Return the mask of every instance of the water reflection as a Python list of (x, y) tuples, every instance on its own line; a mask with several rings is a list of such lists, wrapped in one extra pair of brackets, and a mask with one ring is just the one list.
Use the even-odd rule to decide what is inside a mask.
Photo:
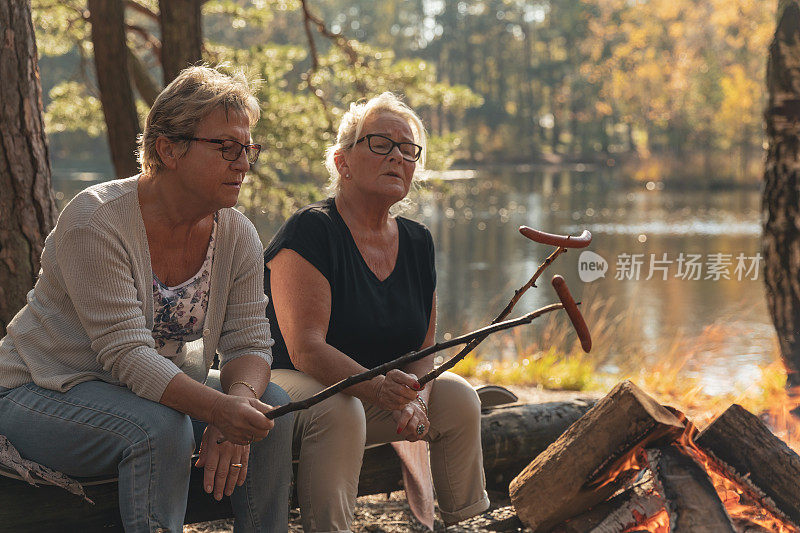
[[(752, 382), (759, 366), (772, 360), (774, 333), (766, 309), (760, 269), (756, 279), (736, 279), (736, 255), (755, 257), (759, 251), (759, 194), (756, 190), (680, 191), (645, 186), (622, 188), (612, 177), (590, 173), (556, 172), (488, 176), (481, 172), (472, 180), (451, 186), (446, 194), (421, 195), (416, 217), (430, 226), (438, 247), (440, 331), (457, 333), (491, 320), (517, 288), (524, 283), (551, 250), (520, 237), (515, 229), (522, 224), (555, 233), (577, 233), (589, 228), (595, 237), (589, 249), (605, 258), (610, 266), (605, 278), (583, 284), (577, 274), (579, 252), (571, 252), (559, 258), (547, 274), (564, 274), (574, 294), (586, 302), (601, 300), (609, 303), (612, 315), (621, 313), (629, 323), (619, 330), (632, 338), (621, 338), (607, 365), (625, 366), (625, 346), (635, 342), (652, 354), (648, 359), (634, 364), (654, 365), (660, 358), (674, 356), (673, 344), (676, 339), (699, 336), (713, 344), (713, 350), (692, 346), (693, 357), (685, 362), (686, 376), (700, 377), (708, 393), (728, 391)], [(677, 278), (677, 259), (681, 253), (702, 255), (703, 269), (700, 280)], [(615, 279), (615, 271), (620, 254), (641, 254), (642, 263), (639, 279)], [(546, 282), (517, 305), (520, 313), (552, 302), (556, 298)], [(728, 279), (707, 279), (707, 262), (714, 253), (729, 258)], [(651, 255), (656, 262), (665, 259), (666, 274), (656, 269), (647, 281)], [(487, 349), (502, 352), (500, 341)]]
[[(609, 316), (620, 314), (625, 318), (614, 353), (604, 354), (608, 368), (626, 366), (626, 347), (635, 341), (649, 352), (648, 360), (634, 362), (645, 366), (675, 354), (671, 347), (675, 338), (702, 335), (717, 340), (714, 351), (696, 347), (684, 367), (687, 376), (700, 377), (709, 393), (726, 391), (755, 379), (759, 366), (771, 360), (774, 334), (766, 309), (761, 269), (757, 279), (737, 280), (731, 265), (728, 279), (687, 280), (676, 277), (678, 254), (700, 254), (705, 262), (711, 254), (730, 254), (734, 265), (736, 255), (755, 256), (759, 250), (759, 192), (754, 190), (674, 191), (655, 185), (622, 186), (611, 171), (597, 172), (461, 172), (433, 188), (422, 187), (404, 213), (429, 225), (437, 248), (439, 337), (459, 334), (487, 323), (500, 311), (516, 289), (525, 282), (553, 249), (527, 240), (516, 231), (523, 224), (549, 232), (576, 234), (589, 228), (595, 237), (589, 249), (608, 261), (606, 277), (584, 284), (578, 276), (578, 251), (572, 251), (560, 257), (543, 278), (539, 288), (529, 291), (515, 309), (520, 314), (557, 300), (546, 279), (558, 272), (565, 277), (575, 297), (588, 305), (599, 300), (608, 303)], [(541, 324), (513, 336), (485, 343), (484, 354), (501, 355), (532, 339), (540, 330)], [(98, 176), (79, 175), (53, 178), (60, 206)], [(643, 254), (639, 279), (615, 279), (621, 254)], [(259, 209), (249, 214), (266, 245), (281, 221), (271, 220)], [(651, 254), (658, 261), (667, 253), (667, 280), (659, 270), (647, 281)]]

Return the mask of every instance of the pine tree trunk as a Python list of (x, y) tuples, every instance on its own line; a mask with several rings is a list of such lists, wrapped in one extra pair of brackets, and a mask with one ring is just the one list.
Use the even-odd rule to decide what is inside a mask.
[(45, 238), (54, 225), (57, 214), (52, 192), (47, 143), (42, 116), (42, 101), (35, 39), (30, 10), (30, 0), (9, 2), (0, 2), (0, 81), (0, 192), (0, 337), (4, 336), (8, 322), (26, 302), (26, 293), (32, 288), (40, 267), (40, 256)]
[(781, 0), (779, 4), (777, 29), (769, 51), (767, 78), (769, 101), (765, 116), (768, 140), (762, 208), (766, 216), (763, 235), (763, 246), (768, 306), (779, 338), (781, 352), (789, 374), (789, 386), (800, 386), (800, 69), (800, 0)]
[(160, 0), (159, 4), (162, 35), (162, 65), (165, 86), (173, 80), (181, 70), (201, 60), (202, 56), (202, 40), (201, 7), (204, 0)]
[(100, 94), (107, 130), (110, 152), (117, 177), (126, 177), (137, 173), (139, 168), (136, 158), (136, 138), (140, 131), (131, 81), (128, 59), (128, 51), (124, 23), (124, 5), (122, 0), (88, 0), (92, 30), (91, 34), (94, 51), (94, 57)]

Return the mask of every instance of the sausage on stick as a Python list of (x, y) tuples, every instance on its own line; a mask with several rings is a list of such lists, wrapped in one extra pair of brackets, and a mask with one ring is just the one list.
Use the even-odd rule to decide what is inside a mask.
[(567, 286), (566, 282), (562, 276), (558, 275), (554, 275), (551, 282), (563, 305), (573, 325), (580, 340), (582, 348), (586, 353), (590, 352), (592, 345), (590, 333), (584, 319)]
[(521, 226), (519, 230), (521, 234), (534, 241), (539, 243), (567, 248), (583, 248), (587, 246), (591, 243), (592, 237), (591, 232), (584, 230), (579, 237), (568, 235), (565, 236), (547, 233), (525, 226)]

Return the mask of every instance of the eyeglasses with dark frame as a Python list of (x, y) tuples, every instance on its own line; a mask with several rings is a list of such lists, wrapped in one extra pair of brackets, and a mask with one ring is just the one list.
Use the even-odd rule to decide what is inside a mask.
[(257, 161), (261, 148), (261, 144), (243, 144), (231, 139), (218, 139), (190, 137), (180, 137), (181, 140), (200, 141), (222, 145), (220, 151), (224, 160), (235, 161), (240, 157), (242, 150), (245, 150), (246, 158), (251, 165)]
[(403, 159), (410, 162), (415, 162), (419, 160), (423, 149), (420, 145), (410, 142), (397, 142), (390, 138), (379, 134), (367, 134), (356, 141), (355, 145), (366, 139), (368, 147), (372, 152), (381, 155), (386, 155), (392, 152), (395, 146), (398, 147)]

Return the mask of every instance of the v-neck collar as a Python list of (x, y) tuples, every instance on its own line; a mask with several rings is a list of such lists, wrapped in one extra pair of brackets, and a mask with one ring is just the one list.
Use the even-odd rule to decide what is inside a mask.
[[(137, 220), (141, 242), (144, 249), (146, 261), (146, 270), (152, 277), (152, 263), (148, 238), (141, 208), (138, 185), (141, 174), (128, 178), (132, 183), (134, 204), (138, 215)], [(218, 303), (217, 291), (211, 290), (209, 295), (204, 336), (206, 331), (216, 331), (218, 326), (214, 320), (218, 313), (215, 307)], [(154, 322), (154, 300), (151, 285), (149, 283), (146, 293), (145, 316), (148, 329), (152, 329)], [(218, 287), (223, 282), (224, 270), (217, 266), (218, 261), (212, 261), (210, 277), (212, 287)], [(215, 251), (221, 257), (226, 257), (234, 251), (230, 249), (229, 239), (221, 239)], [(217, 224), (223, 228), (226, 227), (228, 214), (223, 210), (218, 210), (217, 215)], [(219, 234), (224, 235), (225, 231), (220, 230)]]
[(362, 266), (369, 274), (373, 282), (382, 285), (389, 283), (396, 275), (399, 269), (401, 255), (404, 249), (405, 241), (404, 233), (401, 228), (399, 217), (395, 217), (398, 233), (398, 244), (397, 255), (395, 258), (393, 269), (385, 279), (381, 280), (369, 266), (358, 247), (350, 229), (341, 215), (336, 205), (335, 198), (332, 196), (329, 200), (332, 209), (339, 223), (343, 226), (348, 238), (349, 243), (358, 257)]

